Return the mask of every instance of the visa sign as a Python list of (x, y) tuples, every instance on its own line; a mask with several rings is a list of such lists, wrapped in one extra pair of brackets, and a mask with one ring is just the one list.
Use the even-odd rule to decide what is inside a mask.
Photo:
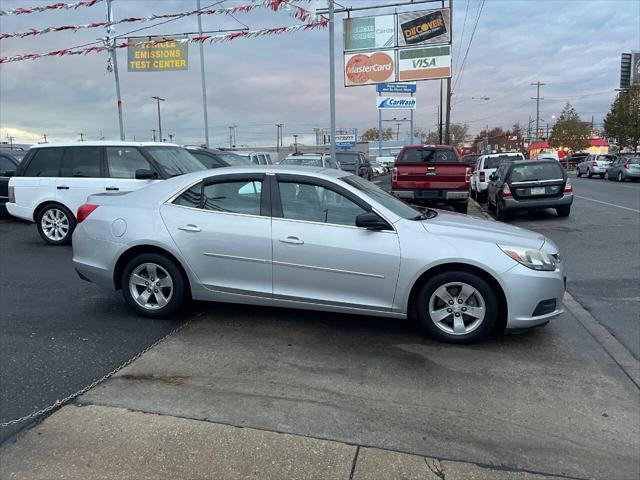
[(390, 97), (380, 96), (376, 98), (376, 103), (377, 109), (405, 109), (416, 110), (416, 97)]

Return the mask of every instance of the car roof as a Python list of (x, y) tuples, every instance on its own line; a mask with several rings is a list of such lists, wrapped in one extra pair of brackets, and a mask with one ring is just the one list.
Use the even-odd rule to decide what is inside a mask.
[(455, 150), (455, 147), (454, 147), (450, 145), (436, 145), (424, 144), (420, 144), (418, 145), (411, 145), (402, 147), (402, 149), (407, 150), (419, 149), (424, 148), (430, 148), (446, 150)]
[(84, 141), (62, 142), (52, 142), (33, 145), (31, 148), (44, 148), (61, 147), (82, 146), (86, 147), (91, 146), (109, 146), (136, 147), (159, 146), (178, 147), (185, 148), (175, 143), (157, 142), (141, 142), (119, 141), (112, 141), (102, 140), (100, 141)]
[(499, 153), (483, 154), (482, 156), (485, 158), (499, 157), (510, 156), (523, 156), (523, 154), (519, 152), (502, 152), (504, 153)]
[(561, 166), (559, 162), (557, 160), (549, 158), (538, 158), (540, 159), (532, 160), (521, 160), (508, 163), (509, 166), (530, 165), (533, 164), (545, 164), (543, 163), (553, 164)]

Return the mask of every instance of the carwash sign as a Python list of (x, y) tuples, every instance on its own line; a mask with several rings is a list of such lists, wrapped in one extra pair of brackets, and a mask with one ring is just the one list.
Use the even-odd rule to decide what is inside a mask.
[(164, 40), (164, 37), (148, 37), (147, 41), (137, 38), (129, 39), (128, 56), (128, 72), (135, 72), (175, 71), (188, 69), (188, 43), (179, 42), (180, 38), (170, 39), (156, 43), (159, 40)]
[(389, 97), (381, 96), (376, 98), (376, 103), (377, 109), (381, 110), (390, 109), (407, 109), (412, 110), (416, 109), (416, 97)]

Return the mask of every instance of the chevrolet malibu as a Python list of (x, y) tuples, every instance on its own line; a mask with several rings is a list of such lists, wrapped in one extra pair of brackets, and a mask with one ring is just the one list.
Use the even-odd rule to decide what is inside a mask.
[(121, 289), (126, 302), (139, 314), (154, 318), (171, 316), (188, 299), (295, 308), (402, 318), (415, 314), (426, 332), (437, 339), (457, 343), (476, 342), (494, 330), (527, 328), (542, 325), (563, 312), (564, 268), (556, 246), (545, 237), (527, 230), (463, 215), (433, 210), (418, 211), (358, 176), (332, 169), (275, 166), (271, 165), (210, 170), (179, 176), (130, 193), (93, 195), (77, 210), (78, 225), (73, 235), (73, 264), (82, 278), (112, 289)]

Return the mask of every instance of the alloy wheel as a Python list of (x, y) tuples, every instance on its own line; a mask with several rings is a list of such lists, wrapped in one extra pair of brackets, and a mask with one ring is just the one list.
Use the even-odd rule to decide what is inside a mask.
[(169, 302), (173, 294), (173, 282), (169, 273), (161, 266), (155, 263), (143, 263), (133, 270), (129, 279), (129, 289), (132, 297), (138, 305), (148, 310), (158, 310), (166, 306)]
[(623, 177), (622, 172), (619, 172), (618, 175), (618, 182), (622, 182), (623, 181)]
[(485, 300), (477, 289), (465, 282), (451, 282), (441, 286), (434, 291), (429, 300), (429, 310), (430, 318), (437, 327), (444, 332), (451, 335), (466, 335), (477, 329), (483, 322), (486, 312)]
[(47, 238), (53, 241), (58, 242), (65, 238), (68, 234), (70, 229), (70, 223), (66, 213), (57, 208), (49, 208), (43, 215), (41, 219), (41, 227), (44, 234)]

